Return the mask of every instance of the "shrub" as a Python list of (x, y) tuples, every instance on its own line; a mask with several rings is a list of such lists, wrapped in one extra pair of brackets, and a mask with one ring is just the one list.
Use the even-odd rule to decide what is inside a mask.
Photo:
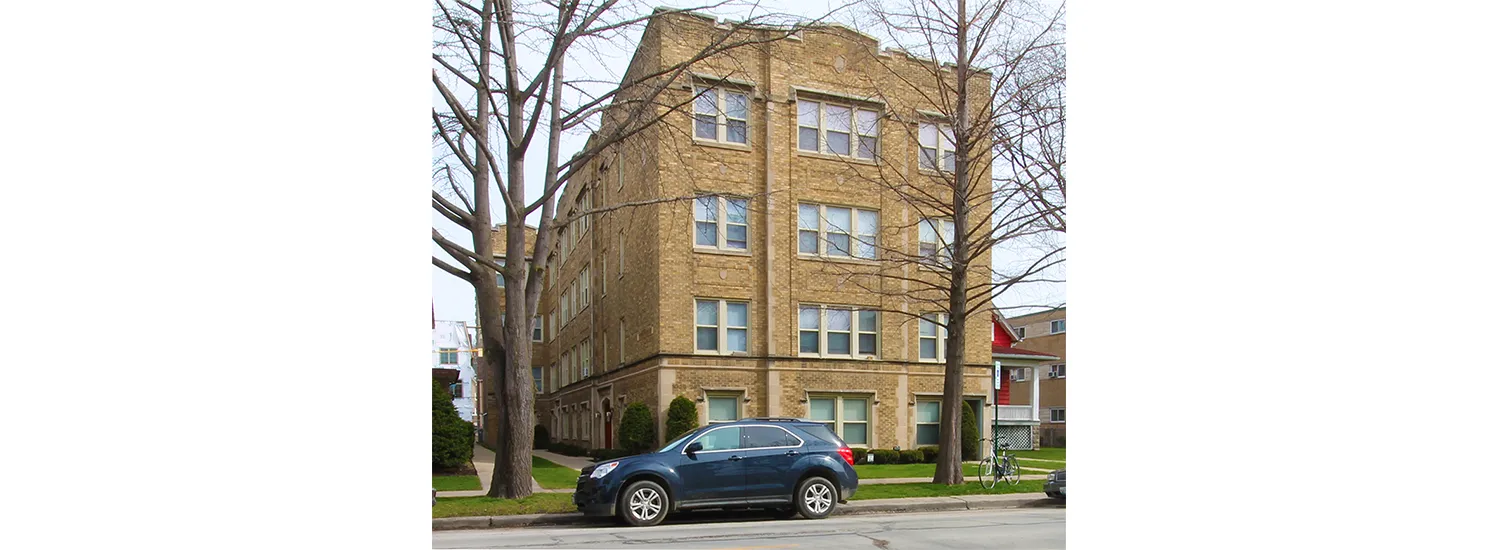
[(633, 402), (626, 407), (622, 415), (619, 431), (621, 448), (634, 454), (646, 451), (655, 444), (655, 427), (650, 410), (642, 402)]
[(918, 450), (904, 450), (900, 452), (900, 463), (909, 464), (921, 463), (924, 458), (923, 452)]
[(546, 449), (548, 444), (550, 443), (550, 435), (546, 425), (537, 424), (534, 428), (533, 449)]
[(550, 445), (548, 449), (551, 451), (568, 456), (588, 456), (590, 451), (583, 447), (571, 444), (558, 442)]
[(869, 451), (867, 449), (859, 448), (852, 448), (853, 456), (855, 464), (864, 464), (866, 461), (866, 457)]
[(475, 433), (474, 426), (460, 417), (452, 402), (453, 397), (445, 386), (437, 380), (433, 380), (432, 423), (432, 461), (434, 470), (449, 470), (459, 468), (469, 464), (472, 458)]
[(916, 450), (922, 453), (922, 463), (936, 463), (939, 452), (939, 448), (936, 446), (923, 446)]
[(979, 459), (979, 431), (975, 412), (968, 403), (963, 402), (963, 414), (961, 424), (961, 452), (963, 460), (970, 461)]
[(886, 449), (877, 449), (869, 451), (869, 453), (875, 455), (875, 462), (881, 464), (893, 464), (898, 463), (899, 455), (897, 451)]
[(669, 406), (666, 423), (665, 441), (672, 441), (680, 436), (697, 428), (698, 412), (694, 402), (683, 396), (679, 396), (672, 400)]

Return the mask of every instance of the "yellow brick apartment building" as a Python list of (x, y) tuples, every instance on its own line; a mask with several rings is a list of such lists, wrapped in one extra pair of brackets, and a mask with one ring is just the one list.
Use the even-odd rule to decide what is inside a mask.
[[(948, 129), (927, 98), (889, 82), (895, 72), (921, 79), (920, 60), (899, 51), (881, 51), (875, 39), (839, 25), (806, 30), (791, 39), (746, 48), (695, 63), (662, 101), (686, 107), (666, 117), (659, 130), (639, 134), (600, 156), (569, 182), (559, 198), (559, 214), (605, 209), (567, 227), (547, 264), (533, 372), (537, 377), (536, 423), (547, 426), (552, 439), (589, 448), (618, 447), (619, 414), (629, 402), (642, 402), (651, 410), (660, 440), (669, 401), (681, 395), (698, 403), (699, 425), (756, 416), (803, 417), (827, 422), (853, 447), (906, 449), (936, 443), (945, 329), (920, 317), (933, 308), (909, 300), (905, 281), (869, 274), (895, 250), (910, 255), (929, 254), (945, 220), (928, 217), (869, 178), (881, 173), (930, 178), (941, 169), (952, 148), (940, 137)], [(647, 27), (625, 78), (672, 66), (700, 50), (723, 25), (701, 15), (658, 17)], [(986, 433), (994, 391), (990, 316), (976, 313), (967, 325), (965, 399), (978, 407)], [(931, 277), (916, 265), (894, 268), (905, 277)]]

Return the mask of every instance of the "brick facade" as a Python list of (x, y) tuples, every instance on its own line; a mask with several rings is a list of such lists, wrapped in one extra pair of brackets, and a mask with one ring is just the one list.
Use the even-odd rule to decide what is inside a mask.
[[(920, 79), (920, 61), (899, 52), (878, 52), (876, 40), (847, 28), (830, 26), (807, 30), (794, 39), (739, 50), (702, 61), (661, 101), (691, 105), (695, 84), (736, 89), (749, 97), (746, 145), (694, 139), (692, 116), (679, 112), (666, 115), (661, 130), (642, 133), (596, 157), (559, 195), (559, 214), (632, 202), (685, 198), (602, 212), (566, 231), (556, 255), (547, 262), (547, 281), (540, 308), (547, 327), (533, 364), (544, 368), (545, 390), (536, 403), (536, 421), (547, 426), (554, 439), (594, 449), (615, 442), (619, 414), (627, 403), (642, 402), (651, 410), (661, 439), (668, 402), (679, 395), (697, 401), (701, 424), (707, 420), (707, 394), (728, 392), (740, 398), (740, 415), (809, 417), (809, 396), (841, 395), (868, 400), (868, 447), (915, 447), (916, 401), (942, 394), (942, 364), (919, 359), (918, 322), (901, 312), (918, 314), (911, 282), (873, 275), (881, 268), (911, 279), (933, 277), (912, 265), (896, 266), (878, 261), (813, 257), (798, 254), (798, 203), (807, 202), (878, 211), (880, 245), (916, 255), (920, 213), (871, 178), (926, 177), (916, 168), (918, 111), (935, 111), (921, 96), (881, 82), (893, 71)], [(880, 112), (879, 162), (798, 151), (797, 99), (837, 100)], [(798, 308), (801, 303), (880, 308), (875, 356), (824, 358), (798, 354)], [(647, 28), (626, 76), (661, 69), (695, 53), (719, 30), (710, 18), (681, 15), (655, 19)], [(745, 251), (695, 247), (694, 196), (702, 193), (748, 198), (749, 209)], [(746, 351), (731, 354), (699, 353), (695, 344), (696, 299), (721, 299), (748, 303)], [(993, 400), (990, 317), (975, 313), (966, 325), (965, 396), (988, 404)], [(588, 302), (572, 308), (572, 291), (586, 272)], [(587, 377), (570, 359), (586, 348), (590, 359)], [(989, 266), (988, 252), (974, 264)], [(979, 423), (989, 427), (987, 410)]]

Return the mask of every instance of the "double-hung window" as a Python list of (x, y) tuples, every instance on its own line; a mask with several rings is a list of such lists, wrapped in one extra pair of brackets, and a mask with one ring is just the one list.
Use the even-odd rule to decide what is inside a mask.
[(1014, 369), (1011, 369), (1010, 375), (1010, 379), (1015, 382), (1025, 382), (1027, 379), (1027, 371), (1030, 369), (1022, 368), (1018, 368)]
[(1056, 365), (1051, 365), (1049, 368), (1049, 377), (1054, 378), (1065, 378), (1065, 364), (1058, 364)]
[(580, 311), (588, 306), (590, 301), (590, 294), (589, 290), (591, 280), (589, 267), (585, 266), (582, 270), (579, 278), (580, 290), (579, 294), (581, 306)]
[(458, 354), (456, 348), (440, 348), (440, 364), (458, 364)]
[(919, 335), (919, 361), (940, 361), (944, 356), (946, 333), (946, 326), (947, 314), (924, 314), (918, 321)]
[(698, 87), (694, 105), (694, 135), (696, 139), (730, 143), (747, 144), (749, 135), (748, 128), (748, 95), (743, 92), (719, 88)]
[(1052, 334), (1056, 334), (1065, 332), (1065, 319), (1060, 319), (1051, 321), (1050, 326), (1050, 330)]
[(955, 236), (954, 225), (951, 220), (942, 219), (923, 218), (919, 224), (919, 255), (922, 262), (930, 267), (951, 267), (953, 245)]
[(695, 303), (695, 350), (701, 353), (743, 353), (748, 351), (748, 302), (743, 302), (714, 299), (697, 299)]
[(542, 342), (544, 330), (543, 331), (542, 319), (540, 315), (536, 315), (533, 319), (532, 334), (531, 338), (533, 342)]
[(869, 400), (867, 396), (835, 396), (810, 396), (809, 401), (809, 416), (811, 420), (825, 424), (850, 446), (869, 446)]
[[(505, 282), (504, 273), (497, 271), (497, 286), (500, 288), (505, 288)], [(502, 268), (506, 266), (506, 259), (497, 257), (494, 262)]]
[(933, 400), (923, 401), (916, 402), (916, 438), (914, 442), (916, 446), (939, 445), (939, 430), (941, 406), (941, 402)]
[(923, 122), (919, 126), (919, 169), (937, 171), (940, 162), (943, 171), (952, 172), (955, 168), (954, 134), (951, 126)]
[(806, 203), (800, 203), (798, 207), (798, 254), (832, 257), (849, 257), (875, 260), (879, 216), (877, 211), (856, 208)]
[(879, 312), (846, 307), (802, 304), (799, 308), (799, 353), (803, 355), (838, 356), (878, 356)]
[(878, 152), (879, 115), (877, 111), (810, 100), (798, 100), (798, 148), (803, 151), (841, 155), (873, 160)]
[(543, 393), (543, 386), (542, 367), (532, 367), (532, 374), (534, 389), (534, 393)]
[(582, 378), (589, 378), (591, 370), (590, 365), (591, 353), (592, 349), (591, 340), (585, 340), (580, 349), (581, 375)]
[(1065, 423), (1065, 408), (1051, 408), (1049, 411), (1050, 416), (1049, 418), (1050, 422), (1057, 423)]
[(740, 419), (740, 404), (741, 400), (739, 394), (711, 394), (707, 395), (708, 411), (708, 423), (712, 424), (719, 423), (733, 422)]
[(746, 250), (748, 246), (748, 199), (743, 198), (716, 196), (701, 196), (694, 201), (695, 235), (695, 247), (727, 250)]
[(1016, 327), (1014, 329), (1017, 339), (1024, 339), (1026, 332), (1026, 327)]

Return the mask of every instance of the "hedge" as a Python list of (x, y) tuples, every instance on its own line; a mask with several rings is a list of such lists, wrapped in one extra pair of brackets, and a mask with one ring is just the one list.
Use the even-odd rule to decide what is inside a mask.
[(461, 418), (452, 402), (453, 398), (444, 384), (433, 379), (432, 422), (432, 462), (434, 470), (449, 470), (461, 467), (470, 463), (473, 453), (475, 430), (473, 424)]
[(652, 447), (655, 443), (655, 425), (650, 411), (643, 402), (631, 402), (625, 409), (621, 419), (620, 430), (620, 440), (621, 448), (634, 454), (644, 452)]
[(664, 441), (673, 441), (683, 434), (690, 432), (698, 427), (698, 411), (695, 403), (684, 396), (678, 396), (672, 400), (669, 406), (664, 437)]
[(859, 448), (852, 448), (853, 457), (855, 464), (864, 464), (866, 461), (866, 457), (869, 452), (869, 449)]
[(550, 435), (546, 426), (538, 423), (534, 428), (533, 449), (546, 449), (548, 444), (550, 443)]
[(962, 460), (971, 461), (979, 459), (979, 431), (975, 412), (968, 402), (963, 402), (961, 430), (961, 448)]

